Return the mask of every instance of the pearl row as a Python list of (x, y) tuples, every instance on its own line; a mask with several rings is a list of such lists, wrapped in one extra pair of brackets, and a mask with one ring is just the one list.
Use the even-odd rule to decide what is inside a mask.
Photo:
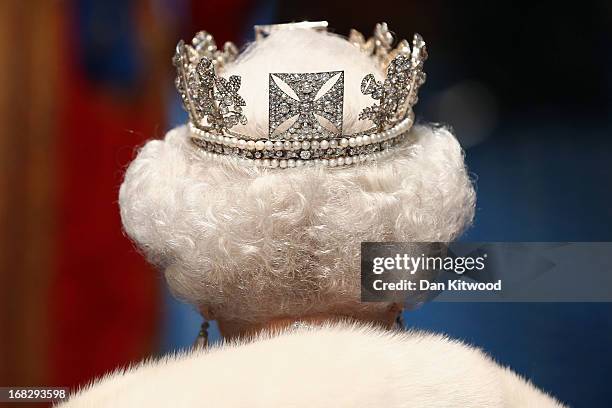
[(320, 149), (325, 150), (329, 148), (366, 146), (373, 143), (377, 143), (395, 138), (409, 130), (413, 124), (413, 115), (409, 114), (406, 118), (396, 125), (389, 129), (378, 133), (343, 137), (338, 139), (305, 141), (294, 141), (250, 140), (240, 139), (236, 137), (219, 135), (207, 132), (194, 126), (191, 122), (189, 123), (191, 132), (205, 141), (232, 147), (236, 147), (253, 151), (271, 150), (284, 150), (288, 151), (293, 150), (301, 150)]
[(339, 157), (331, 159), (315, 159), (311, 160), (291, 159), (250, 159), (200, 150), (198, 154), (205, 158), (219, 160), (227, 160), (228, 158), (234, 160), (240, 164), (254, 165), (266, 168), (294, 168), (320, 166), (333, 168), (362, 163), (378, 160), (389, 154), (389, 150), (376, 152), (355, 156)]

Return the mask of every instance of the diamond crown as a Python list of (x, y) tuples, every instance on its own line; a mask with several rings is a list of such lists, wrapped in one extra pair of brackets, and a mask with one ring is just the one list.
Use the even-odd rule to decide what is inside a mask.
[[(195, 36), (190, 44), (179, 41), (173, 61), (177, 71), (176, 85), (189, 116), (193, 142), (210, 152), (236, 155), (250, 159), (297, 159), (308, 160), (311, 156), (324, 157), (323, 153), (308, 152), (313, 145), (319, 148), (331, 144), (339, 148), (362, 147), (364, 139), (370, 144), (378, 143), (376, 150), (388, 149), (393, 139), (406, 133), (414, 121), (412, 108), (417, 102), (418, 89), (425, 81), (423, 64), (427, 57), (425, 44), (420, 35), (415, 33), (411, 48), (406, 39), (397, 42), (385, 23), (376, 24), (373, 37), (367, 39), (356, 30), (351, 30), (348, 41), (364, 53), (374, 59), (386, 76), (383, 81), (377, 81), (373, 74), (366, 75), (360, 85), (361, 92), (373, 99), (372, 105), (364, 108), (359, 115), (360, 120), (369, 121), (371, 125), (367, 130), (352, 134), (345, 133), (343, 127), (344, 71), (300, 73), (269, 73), (269, 122), (267, 138), (262, 139), (235, 131), (235, 126), (247, 124), (245, 100), (240, 96), (241, 77), (236, 75), (225, 78), (220, 75), (225, 65), (234, 61), (239, 53), (237, 47), (228, 41), (220, 50), (211, 35), (202, 31)], [(302, 23), (255, 26), (256, 41), (263, 41), (270, 32), (304, 27), (323, 31), (328, 26), (326, 22)], [(350, 156), (349, 152), (343, 151), (335, 157)], [(280, 155), (283, 150), (294, 152)], [(258, 156), (256, 151), (264, 151)], [(354, 87), (360, 84), (347, 84)]]

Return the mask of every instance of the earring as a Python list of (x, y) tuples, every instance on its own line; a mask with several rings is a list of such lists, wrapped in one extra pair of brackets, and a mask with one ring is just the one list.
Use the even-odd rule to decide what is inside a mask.
[(403, 317), (403, 313), (400, 312), (397, 316), (396, 319), (396, 330), (401, 331), (407, 330), (406, 329), (405, 322)]
[(206, 348), (208, 345), (208, 332), (209, 324), (205, 319), (201, 326), (198, 336), (194, 344), (194, 348)]

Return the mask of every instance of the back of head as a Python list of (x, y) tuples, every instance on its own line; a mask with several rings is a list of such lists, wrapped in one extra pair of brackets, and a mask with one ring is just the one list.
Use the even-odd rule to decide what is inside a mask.
[[(191, 142), (189, 127), (174, 128), (162, 140), (148, 141), (128, 168), (119, 196), (123, 224), (126, 232), (152, 263), (162, 269), (173, 292), (220, 320), (261, 322), (277, 317), (296, 317), (312, 314), (334, 312), (348, 315), (383, 309), (387, 304), (364, 304), (360, 302), (360, 243), (366, 241), (452, 241), (472, 222), (475, 194), (464, 165), (462, 150), (453, 135), (447, 129), (425, 125), (415, 127), (403, 142), (382, 159), (340, 168), (309, 166), (281, 170), (244, 165), (228, 158), (212, 160), (203, 157)], [(244, 132), (265, 136), (268, 128), (268, 75), (272, 72), (344, 70), (346, 84), (344, 98), (344, 128), (356, 132), (363, 130), (358, 118), (361, 108), (369, 103), (359, 91), (360, 79), (370, 73), (382, 78), (381, 68), (352, 44), (334, 35), (310, 30), (294, 30), (274, 33), (249, 47), (225, 72), (242, 76), (241, 93), (250, 109)]]

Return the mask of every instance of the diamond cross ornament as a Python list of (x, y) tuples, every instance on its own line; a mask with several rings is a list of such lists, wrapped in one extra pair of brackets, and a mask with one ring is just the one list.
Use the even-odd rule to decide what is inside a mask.
[[(332, 71), (330, 72), (308, 73), (270, 73), (269, 78), (269, 139), (276, 139), (309, 140), (337, 136), (342, 134), (343, 108), (344, 71)], [(292, 124), (291, 119), (295, 119)]]

